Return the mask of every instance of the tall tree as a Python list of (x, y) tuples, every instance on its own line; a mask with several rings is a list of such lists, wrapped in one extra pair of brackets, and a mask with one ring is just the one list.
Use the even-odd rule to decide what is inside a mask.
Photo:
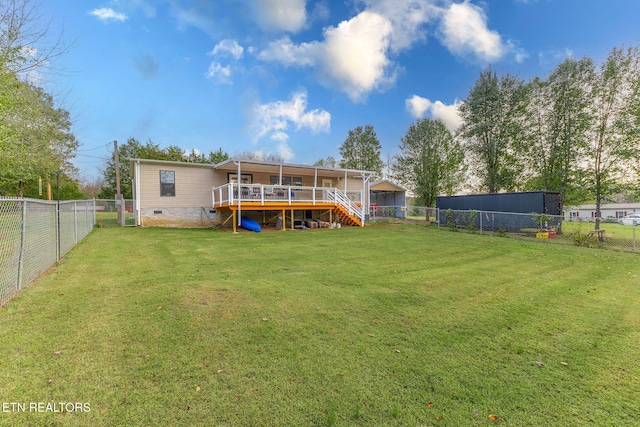
[[(134, 138), (129, 138), (127, 142), (118, 146), (120, 169), (121, 193), (126, 200), (132, 198), (132, 186), (129, 168), (129, 161), (133, 158), (201, 163), (218, 163), (229, 158), (228, 154), (224, 152), (221, 148), (214, 152), (210, 152), (208, 156), (198, 153), (194, 149), (190, 152), (186, 152), (176, 145), (171, 145), (165, 148), (162, 148), (148, 139), (144, 145)], [(103, 170), (104, 184), (97, 198), (109, 199), (115, 197), (116, 191), (116, 181), (115, 164), (113, 158), (109, 158), (107, 161)]]
[(359, 126), (354, 129), (349, 131), (346, 139), (341, 146), (339, 150), (341, 156), (340, 167), (347, 169), (355, 169), (371, 171), (375, 173), (377, 177), (381, 177), (383, 164), (380, 154), (381, 150), (381, 145), (377, 137), (372, 125), (366, 125), (365, 127)]
[(427, 207), (434, 207), (437, 195), (446, 194), (452, 194), (457, 186), (461, 183), (464, 171), (463, 163), (464, 159), (464, 154), (459, 144), (442, 121), (425, 118), (412, 124), (403, 138), (400, 146), (401, 154), (397, 155), (393, 166), (394, 178), (417, 195), (420, 203)]
[[(170, 160), (170, 153), (160, 148), (158, 144), (154, 144), (150, 139), (144, 145), (134, 138), (129, 138), (126, 143), (118, 145), (119, 169), (121, 193), (124, 199), (132, 199), (132, 186), (129, 161), (133, 158), (161, 160)], [(104, 199), (114, 198), (116, 193), (116, 171), (114, 158), (112, 157), (107, 161), (103, 170), (104, 179), (105, 183), (98, 197)]]
[(590, 140), (587, 155), (587, 187), (596, 202), (596, 229), (600, 228), (601, 204), (607, 197), (620, 191), (627, 175), (632, 174), (634, 162), (640, 157), (640, 54), (637, 46), (626, 49), (613, 48), (597, 74), (592, 93), (592, 107), (594, 118), (589, 133)]
[(217, 164), (229, 159), (229, 155), (225, 152), (223, 151), (221, 147), (215, 151), (211, 151), (207, 157), (208, 162), (213, 164)]
[(317, 161), (312, 165), (317, 166), (333, 168), (337, 168), (338, 167), (338, 163), (336, 159), (332, 156), (328, 156), (327, 158), (324, 158)]
[(595, 72), (593, 61), (589, 57), (579, 60), (568, 58), (556, 67), (545, 83), (537, 79), (529, 84), (530, 95), (527, 110), (527, 125), (524, 132), (527, 136), (520, 152), (526, 155), (533, 176), (529, 179), (528, 189), (554, 191), (560, 194), (560, 211), (562, 211), (566, 202), (580, 202), (584, 196), (579, 180), (581, 175), (580, 160), (585, 151), (588, 130), (590, 123), (590, 94)]
[(482, 72), (468, 96), (460, 105), (459, 112), (463, 120), (460, 131), (466, 142), (466, 146), (470, 152), (473, 168), (481, 181), (481, 187), (490, 192), (508, 191), (517, 189), (520, 181), (519, 177), (522, 167), (516, 148), (520, 136), (526, 101), (525, 85), (521, 79), (508, 75), (498, 77), (496, 73), (490, 69)]
[(73, 177), (76, 171), (71, 162), (79, 145), (71, 131), (71, 124), (68, 111), (55, 107), (53, 98), (39, 87), (24, 81), (19, 80), (16, 74), (0, 66), (0, 156), (0, 192), (6, 194), (15, 194), (22, 197), (26, 185), (35, 182), (40, 178), (50, 181), (59, 171)]

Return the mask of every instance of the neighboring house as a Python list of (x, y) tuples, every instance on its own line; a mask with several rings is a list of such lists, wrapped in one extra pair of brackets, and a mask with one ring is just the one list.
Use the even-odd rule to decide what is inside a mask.
[[(611, 203), (607, 204), (601, 204), (601, 218), (606, 219), (619, 219), (631, 213), (640, 212), (640, 203)], [(574, 206), (566, 206), (564, 212), (564, 220), (569, 221), (583, 221), (588, 222), (595, 221), (596, 208), (596, 204), (584, 204), (586, 205)]]
[(406, 190), (398, 185), (387, 180), (381, 180), (370, 183), (370, 211), (372, 217), (385, 217), (406, 218)]
[(136, 225), (144, 226), (191, 227), (209, 227), (215, 225), (232, 226), (234, 230), (240, 225), (242, 216), (251, 218), (261, 223), (276, 225), (280, 221), (282, 228), (294, 228), (310, 220), (362, 226), (369, 213), (369, 188), (372, 172), (366, 171), (291, 164), (231, 159), (215, 165), (143, 159), (131, 159), (130, 163), (135, 207)]

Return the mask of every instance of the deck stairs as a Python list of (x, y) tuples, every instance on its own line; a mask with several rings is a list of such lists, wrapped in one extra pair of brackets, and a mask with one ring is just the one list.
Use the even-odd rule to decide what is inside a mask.
[(344, 224), (361, 227), (363, 225), (361, 218), (362, 208), (348, 198), (344, 192), (334, 189), (336, 191), (329, 192), (327, 193), (329, 200), (334, 201), (334, 207), (333, 212), (340, 220)]

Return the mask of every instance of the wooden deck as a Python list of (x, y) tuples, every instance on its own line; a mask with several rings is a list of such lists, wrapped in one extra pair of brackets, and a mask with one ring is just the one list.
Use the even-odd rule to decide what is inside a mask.
[(344, 192), (333, 188), (313, 187), (269, 186), (258, 184), (241, 184), (239, 194), (237, 184), (227, 185), (213, 189), (212, 194), (214, 208), (223, 212), (227, 211), (231, 214), (225, 221), (233, 220), (233, 226), (235, 232), (238, 220), (238, 212), (247, 211), (271, 211), (282, 217), (285, 223), (283, 230), (289, 220), (290, 227), (294, 228), (295, 213), (302, 211), (316, 211), (318, 215), (326, 215), (329, 223), (338, 222), (346, 225), (363, 226), (361, 204), (348, 198)]

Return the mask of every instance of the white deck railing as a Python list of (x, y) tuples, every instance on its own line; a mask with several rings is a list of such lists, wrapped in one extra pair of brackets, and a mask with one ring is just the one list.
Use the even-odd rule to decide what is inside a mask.
[(280, 203), (284, 202), (291, 206), (303, 203), (315, 205), (321, 203), (339, 204), (353, 216), (359, 217), (364, 223), (363, 212), (361, 205), (362, 197), (362, 191), (349, 191), (345, 192), (336, 188), (318, 187), (290, 186), (254, 184), (232, 184), (226, 184), (212, 189), (212, 199), (213, 207), (220, 207), (225, 205), (232, 206), (247, 202), (259, 202), (263, 207), (276, 202)]

